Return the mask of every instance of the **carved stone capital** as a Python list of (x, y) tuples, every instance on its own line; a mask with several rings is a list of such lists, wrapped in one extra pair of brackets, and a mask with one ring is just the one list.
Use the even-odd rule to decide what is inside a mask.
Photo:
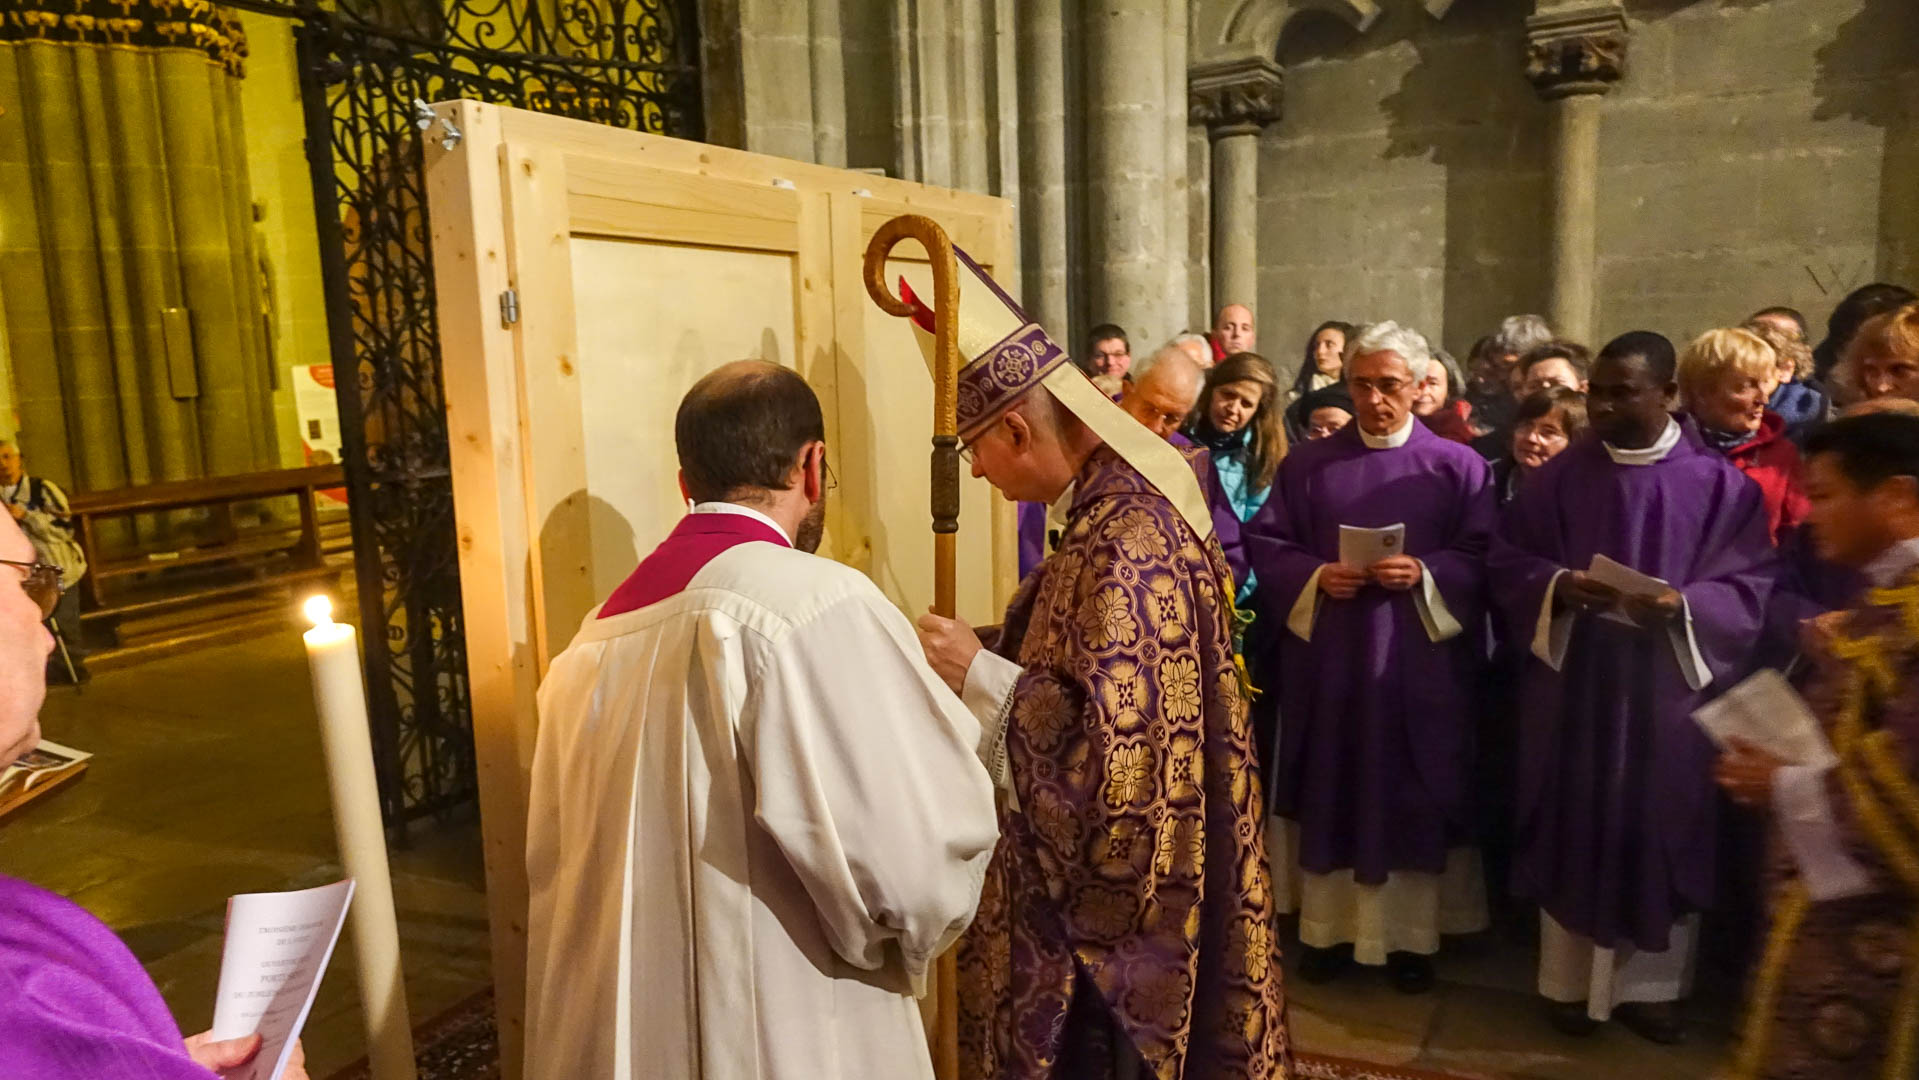
[(1278, 64), (1265, 57), (1255, 55), (1207, 63), (1192, 69), (1189, 74), (1189, 122), (1206, 125), (1211, 138), (1217, 139), (1228, 135), (1253, 134), (1281, 117), (1283, 102), (1283, 76)]
[(1533, 15), (1527, 21), (1526, 74), (1542, 97), (1550, 99), (1607, 92), (1624, 75), (1629, 29), (1623, 9), (1615, 1)]

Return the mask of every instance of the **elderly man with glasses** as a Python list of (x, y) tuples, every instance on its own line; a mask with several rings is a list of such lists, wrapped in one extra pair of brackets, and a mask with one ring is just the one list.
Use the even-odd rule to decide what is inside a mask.
[(1478, 853), (1468, 846), (1473, 688), (1479, 660), (1474, 629), (1481, 625), (1482, 562), (1496, 518), (1488, 466), (1470, 447), (1441, 438), (1417, 421), (1411, 406), (1434, 360), (1426, 338), (1386, 321), (1363, 329), (1349, 345), (1343, 367), (1357, 421), (1328, 438), (1302, 444), (1287, 457), (1274, 484), (1275, 494), (1246, 526), (1247, 555), (1261, 584), (1261, 617), (1285, 627), (1264, 669), (1313, 673), (1311, 678), (1286, 678), (1279, 689), (1280, 741), (1273, 769), (1276, 816), (1272, 859), (1278, 905), (1299, 912), (1303, 978), (1324, 982), (1349, 961), (1388, 967), (1396, 988), (1409, 994), (1429, 989), (1441, 934), (1473, 932), (1487, 924)]

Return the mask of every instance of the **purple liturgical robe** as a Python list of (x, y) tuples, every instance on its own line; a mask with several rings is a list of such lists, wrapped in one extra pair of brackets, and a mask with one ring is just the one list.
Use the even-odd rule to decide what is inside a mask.
[(9, 1080), (213, 1080), (214, 1075), (188, 1058), (180, 1031), (153, 983), (131, 952), (104, 924), (71, 902), (22, 881), (0, 875), (0, 1075)]
[(1340, 525), (1374, 528), (1405, 524), (1405, 552), (1419, 559), (1456, 625), (1445, 639), (1435, 643), (1423, 622), (1414, 591), (1396, 592), (1369, 583), (1350, 601), (1321, 596), (1309, 642), (1291, 631), (1276, 633), (1281, 716), (1274, 810), (1299, 825), (1299, 864), (1311, 874), (1351, 869), (1360, 884), (1381, 884), (1393, 870), (1442, 873), (1449, 849), (1468, 839), (1467, 787), (1472, 756), (1472, 689), (1480, 661), (1478, 634), (1459, 632), (1482, 622), (1482, 564), (1496, 515), (1488, 465), (1477, 453), (1415, 424), (1402, 447), (1369, 449), (1354, 423), (1332, 438), (1300, 444), (1284, 460), (1270, 499), (1246, 526), (1249, 561), (1259, 580), (1260, 618), (1281, 627), (1320, 566), (1338, 559)]
[(1510, 506), (1488, 564), (1494, 599), (1516, 643), (1533, 649), (1548, 588), (1561, 569), (1585, 570), (1598, 553), (1671, 584), (1685, 598), (1692, 636), (1711, 682), (1696, 691), (1678, 660), (1686, 640), (1683, 620), (1672, 634), (1641, 631), (1596, 616), (1575, 616), (1560, 671), (1530, 654), (1519, 692), (1519, 759), (1514, 887), (1518, 895), (1537, 901), (1559, 924), (1605, 948), (1632, 946), (1648, 952), (1666, 951), (1675, 921), (1713, 904), (1717, 796), (1711, 773), (1716, 751), (1690, 713), (1746, 674), (1778, 572), (1760, 486), (1702, 443), (1688, 422), (1669, 454), (1652, 464), (1616, 464), (1598, 438), (1581, 439), (1529, 478)]

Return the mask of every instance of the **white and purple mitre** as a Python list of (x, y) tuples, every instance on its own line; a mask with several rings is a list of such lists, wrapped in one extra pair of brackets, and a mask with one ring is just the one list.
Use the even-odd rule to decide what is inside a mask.
[[(957, 434), (968, 444), (1026, 395), (1041, 386), (1168, 499), (1203, 542), (1213, 531), (1212, 518), (1196, 474), (1177, 449), (1142, 426), (1097, 389), (1061, 347), (964, 251), (955, 246), (959, 301), (955, 336), (961, 365), (956, 396)], [(917, 309), (911, 321), (931, 371), (935, 370), (933, 311), (901, 278), (899, 296)]]

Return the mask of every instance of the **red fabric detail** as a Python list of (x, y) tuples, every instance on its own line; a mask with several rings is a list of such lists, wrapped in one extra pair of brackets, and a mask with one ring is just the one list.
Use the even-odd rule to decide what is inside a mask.
[(1471, 403), (1462, 398), (1445, 405), (1431, 416), (1423, 418), (1425, 424), (1436, 436), (1470, 446), (1477, 438), (1470, 422)]
[(932, 308), (920, 302), (903, 275), (899, 280), (901, 300), (914, 308), (914, 313), (911, 317), (914, 323), (929, 334), (935, 333), (934, 313)]
[(655, 550), (647, 556), (605, 602), (598, 617), (602, 619), (647, 607), (683, 592), (694, 576), (716, 557), (738, 545), (757, 541), (791, 546), (781, 533), (759, 520), (738, 514), (709, 513), (687, 515)]
[(1750, 440), (1728, 451), (1727, 457), (1733, 464), (1759, 484), (1766, 504), (1771, 533), (1775, 546), (1780, 545), (1809, 515), (1809, 498), (1805, 491), (1803, 462), (1796, 446), (1785, 437), (1786, 423), (1780, 415), (1767, 410), (1758, 430)]

